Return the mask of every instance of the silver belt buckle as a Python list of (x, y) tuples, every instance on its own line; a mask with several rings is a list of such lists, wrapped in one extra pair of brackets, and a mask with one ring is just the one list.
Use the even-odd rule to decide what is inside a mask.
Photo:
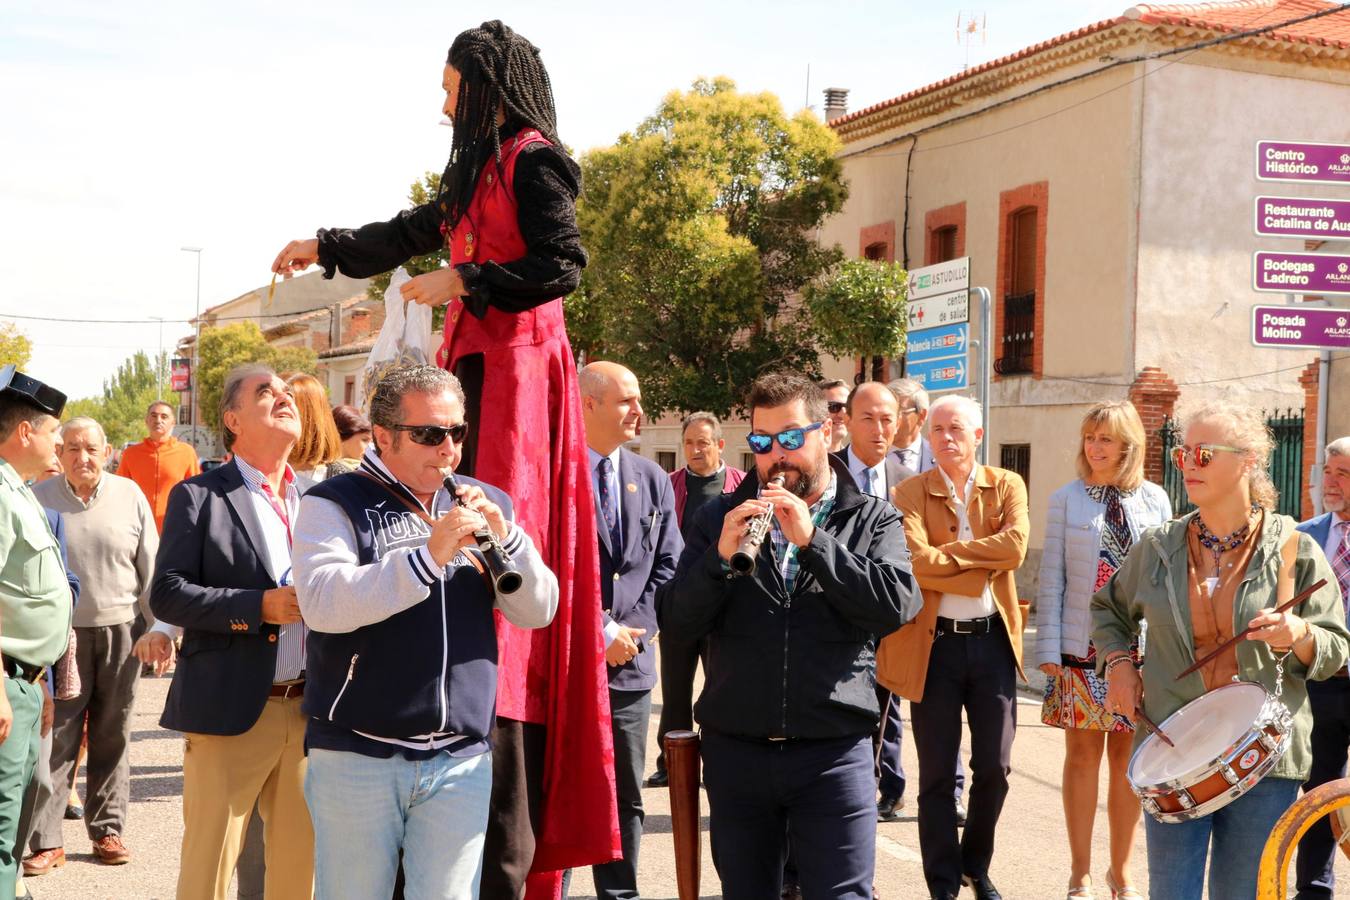
[(976, 633), (975, 628), (969, 624), (974, 620), (952, 620), (953, 629), (953, 633), (967, 635)]
[(784, 736), (779, 737), (771, 736), (767, 739), (771, 742), (784, 742), (788, 739)]

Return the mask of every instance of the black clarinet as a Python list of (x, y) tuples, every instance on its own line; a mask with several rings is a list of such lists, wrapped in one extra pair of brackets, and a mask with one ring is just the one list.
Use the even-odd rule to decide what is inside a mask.
[[(516, 567), (510, 555), (505, 549), (496, 535), (488, 526), (473, 532), (492, 578), (495, 589), (499, 594), (512, 594), (519, 590), (523, 583), (522, 576)], [(443, 485), (458, 506), (466, 505), (458, 495), (459, 485), (452, 472), (444, 476)]]

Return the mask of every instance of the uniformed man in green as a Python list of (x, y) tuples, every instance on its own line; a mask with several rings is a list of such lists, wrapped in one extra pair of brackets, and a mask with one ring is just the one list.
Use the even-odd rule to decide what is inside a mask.
[(3, 666), (4, 691), (0, 693), (0, 898), (12, 897), (22, 852), (16, 847), (18, 822), (24, 792), (37, 764), (43, 689), (37, 682), (65, 650), (71, 623), (70, 590), (57, 544), (44, 512), (26, 483), (37, 477), (53, 460), (60, 415), (65, 404), (65, 395), (7, 365), (0, 369), (0, 662)]

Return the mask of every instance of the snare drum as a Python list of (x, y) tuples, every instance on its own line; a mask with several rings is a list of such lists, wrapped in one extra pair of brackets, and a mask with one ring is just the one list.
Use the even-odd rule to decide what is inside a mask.
[(1144, 809), (1159, 822), (1175, 824), (1200, 818), (1222, 808), (1254, 787), (1287, 751), (1294, 718), (1282, 702), (1258, 683), (1237, 682), (1214, 689), (1182, 707), (1158, 726), (1176, 745), (1172, 748), (1150, 733), (1132, 756), (1127, 776)]

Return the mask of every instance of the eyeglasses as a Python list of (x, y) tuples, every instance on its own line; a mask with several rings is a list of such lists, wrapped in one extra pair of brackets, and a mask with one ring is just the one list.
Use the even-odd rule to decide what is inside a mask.
[(1244, 449), (1225, 445), (1209, 444), (1197, 444), (1193, 448), (1185, 446), (1172, 448), (1171, 455), (1173, 464), (1179, 470), (1184, 470), (1186, 457), (1189, 452), (1192, 457), (1197, 468), (1205, 468), (1212, 462), (1216, 451), (1235, 453), (1246, 453)]
[(774, 435), (751, 433), (746, 436), (747, 442), (752, 452), (758, 455), (769, 453), (775, 440), (783, 450), (793, 451), (799, 449), (805, 444), (805, 434), (822, 428), (823, 422), (817, 422), (806, 426), (785, 430)]
[(410, 438), (413, 442), (423, 446), (434, 447), (440, 446), (448, 436), (455, 445), (462, 444), (466, 438), (469, 426), (466, 422), (447, 427), (432, 425), (395, 425), (389, 426), (391, 430), (403, 431), (408, 432)]
[(847, 405), (845, 402), (835, 401), (829, 401), (827, 405), (828, 412), (836, 415), (845, 411)]

